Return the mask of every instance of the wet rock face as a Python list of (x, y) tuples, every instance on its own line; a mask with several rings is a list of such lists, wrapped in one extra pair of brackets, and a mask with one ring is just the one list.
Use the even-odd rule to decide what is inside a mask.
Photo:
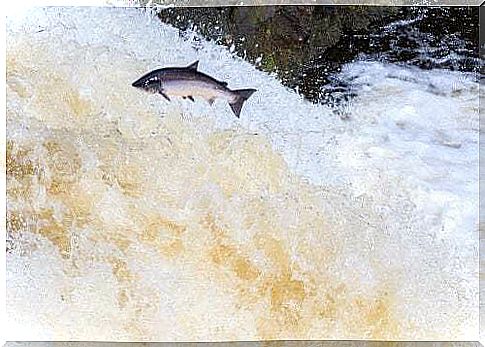
[[(343, 63), (350, 62), (357, 52), (340, 49), (331, 51), (345, 36), (354, 33), (367, 34), (372, 29), (395, 19), (399, 9), (395, 7), (379, 7), (367, 8), (356, 6), (337, 7), (333, 6), (263, 6), (259, 7), (197, 8), (173, 8), (162, 11), (159, 15), (162, 21), (173, 25), (182, 30), (194, 29), (205, 37), (229, 46), (234, 45), (237, 54), (256, 64), (264, 71), (276, 72), (285, 85), (296, 88), (311, 100), (316, 101), (321, 97), (319, 91), (323, 81), (321, 77), (338, 70)], [(321, 71), (318, 76), (308, 71), (320, 60), (326, 55), (326, 71)]]
[(478, 14), (478, 10), (468, 7), (450, 8), (375, 7), (363, 6), (261, 6), (251, 7), (175, 8), (163, 10), (159, 15), (162, 21), (173, 25), (180, 29), (183, 36), (186, 29), (193, 29), (207, 38), (234, 49), (238, 55), (253, 63), (264, 71), (275, 72), (284, 84), (298, 91), (311, 101), (326, 103), (335, 101), (337, 94), (352, 98), (352, 94), (344, 81), (338, 81), (333, 78), (343, 65), (361, 57), (368, 57), (374, 60), (411, 64), (425, 69), (440, 68), (463, 71), (478, 71)]

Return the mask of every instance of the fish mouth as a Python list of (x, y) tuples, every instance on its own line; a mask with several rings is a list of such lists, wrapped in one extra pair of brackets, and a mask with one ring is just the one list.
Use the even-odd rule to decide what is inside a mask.
[(138, 88), (143, 88), (144, 86), (144, 81), (143, 79), (139, 79), (137, 80), (131, 84), (133, 85), (131, 86)]

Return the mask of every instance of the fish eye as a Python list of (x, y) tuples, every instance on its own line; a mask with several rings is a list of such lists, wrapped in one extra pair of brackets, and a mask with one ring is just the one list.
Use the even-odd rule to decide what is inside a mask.
[(150, 77), (147, 81), (148, 82), (155, 82), (159, 81), (159, 80), (158, 76), (152, 76), (154, 77)]
[(146, 81), (144, 85), (146, 89), (147, 88), (157, 88), (161, 86), (161, 82), (157, 79), (150, 79)]

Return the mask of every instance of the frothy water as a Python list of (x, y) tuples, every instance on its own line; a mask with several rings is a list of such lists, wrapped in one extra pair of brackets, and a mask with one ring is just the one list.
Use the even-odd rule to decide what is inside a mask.
[[(483, 63), (478, 51), (478, 10), (474, 8), (458, 7), (453, 8), (439, 7), (403, 7), (399, 9), (398, 18), (385, 25), (376, 25), (366, 34), (357, 34), (350, 29), (332, 49), (319, 56), (316, 60), (308, 63), (299, 79), (298, 83), (313, 86), (304, 88), (306, 96), (312, 100), (327, 104), (333, 103), (337, 106), (352, 99), (355, 94), (351, 83), (334, 72), (341, 72), (341, 64), (362, 61), (393, 63), (403, 66), (416, 66), (426, 70), (437, 69), (446, 69), (452, 71), (467, 72), (467, 76), (476, 80), (481, 76), (481, 67)], [(322, 81), (327, 82), (322, 85)]]
[[(359, 91), (343, 120), (323, 105), (313, 105), (280, 84), (276, 78), (259, 71), (224, 48), (202, 40), (197, 50), (178, 35), (178, 30), (158, 22), (139, 9), (51, 8), (38, 9), (7, 19), (7, 113), (8, 217), (7, 292), (10, 340), (156, 340), (171, 341), (289, 339), (349, 339), (356, 338), (473, 340), (478, 320), (477, 236), (478, 210), (478, 84), (465, 73), (436, 70), (426, 71), (374, 62), (348, 64), (341, 75)], [(211, 107), (203, 101), (166, 100), (131, 87), (131, 83), (146, 72), (161, 66), (183, 66), (200, 59), (199, 70), (229, 82), (229, 88), (258, 88), (245, 105), (239, 121), (223, 101)]]

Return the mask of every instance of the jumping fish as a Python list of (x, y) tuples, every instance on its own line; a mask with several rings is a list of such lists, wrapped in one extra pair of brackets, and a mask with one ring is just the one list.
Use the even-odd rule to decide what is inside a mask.
[(194, 97), (201, 97), (205, 99), (212, 105), (217, 97), (227, 100), (233, 112), (239, 119), (243, 104), (257, 89), (246, 89), (232, 90), (227, 87), (227, 82), (219, 81), (197, 70), (199, 61), (197, 61), (186, 67), (171, 67), (158, 69), (148, 73), (132, 83), (132, 87), (137, 87), (149, 92), (161, 94), (166, 100), (171, 101), (170, 97), (175, 96), (180, 96), (195, 102)]

